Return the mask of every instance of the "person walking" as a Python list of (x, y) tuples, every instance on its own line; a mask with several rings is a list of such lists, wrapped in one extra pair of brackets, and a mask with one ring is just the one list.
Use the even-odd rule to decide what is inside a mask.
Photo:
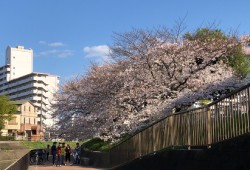
[(71, 149), (69, 144), (67, 144), (67, 146), (65, 148), (65, 155), (66, 153), (65, 158), (65, 162), (66, 164), (67, 160), (70, 165), (70, 161)]
[(62, 143), (61, 152), (61, 165), (65, 165), (65, 143)]
[(80, 164), (80, 150), (81, 152), (80, 148), (79, 143), (76, 143), (75, 154), (75, 164)]
[(52, 159), (52, 163), (54, 167), (55, 165), (55, 161), (57, 152), (56, 143), (57, 142), (54, 142), (51, 148)]
[(56, 166), (61, 166), (61, 156), (62, 152), (61, 148), (62, 146), (60, 142), (57, 148), (57, 161)]
[(47, 161), (49, 161), (50, 148), (50, 145), (47, 145), (46, 152), (47, 157)]

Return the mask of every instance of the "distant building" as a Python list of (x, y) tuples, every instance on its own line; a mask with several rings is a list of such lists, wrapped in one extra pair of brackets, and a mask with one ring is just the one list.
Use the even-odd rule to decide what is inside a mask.
[[(56, 76), (45, 73), (41, 73), (33, 72), (33, 49), (26, 49), (22, 46), (18, 46), (15, 48), (7, 47), (6, 52), (6, 65), (0, 67), (0, 95), (8, 95), (11, 100), (30, 100), (37, 109), (38, 115), (41, 119), (41, 113), (42, 115), (42, 122), (46, 125), (50, 126), (53, 122), (50, 115), (51, 115), (50, 103), (53, 102), (53, 94), (58, 90), (59, 76)], [(37, 123), (41, 123), (39, 118)]]
[(17, 105), (17, 112), (13, 115), (13, 119), (9, 121), (5, 120), (5, 128), (1, 130), (2, 134), (0, 135), (5, 136), (15, 136), (17, 140), (26, 140), (28, 139), (34, 141), (43, 140), (44, 136), (44, 133), (42, 129), (41, 131), (41, 127), (38, 123), (39, 118), (35, 107), (32, 103), (27, 100), (18, 100), (13, 102), (13, 103)]
[(246, 35), (241, 37), (241, 41), (243, 44), (243, 50), (245, 53), (245, 54), (250, 56), (250, 35)]

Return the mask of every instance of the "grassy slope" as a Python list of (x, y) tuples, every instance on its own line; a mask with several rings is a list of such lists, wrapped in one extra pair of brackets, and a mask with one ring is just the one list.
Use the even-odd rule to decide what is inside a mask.
[[(32, 149), (43, 149), (47, 148), (47, 144), (48, 145), (52, 146), (53, 144), (54, 143), (49, 141), (43, 142), (39, 142), (41, 141), (37, 142), (25, 141), (21, 141), (20, 143), (27, 148)], [(75, 148), (77, 142), (65, 142), (65, 144), (69, 144), (71, 148)], [(83, 142), (79, 142), (80, 146)]]

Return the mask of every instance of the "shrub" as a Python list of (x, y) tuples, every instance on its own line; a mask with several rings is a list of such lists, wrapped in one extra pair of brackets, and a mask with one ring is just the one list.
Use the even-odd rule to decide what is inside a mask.
[(91, 139), (83, 143), (82, 147), (85, 148), (89, 149), (87, 150), (98, 151), (106, 151), (110, 149), (111, 145), (111, 143), (107, 141), (105, 141), (99, 138), (94, 138), (92, 139)]

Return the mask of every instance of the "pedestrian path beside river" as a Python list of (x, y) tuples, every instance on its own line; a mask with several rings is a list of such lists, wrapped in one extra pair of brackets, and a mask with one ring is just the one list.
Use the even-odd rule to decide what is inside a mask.
[(28, 170), (59, 170), (57, 169), (64, 170), (99, 170), (95, 168), (81, 166), (73, 165), (63, 165), (59, 167), (55, 166), (52, 166), (52, 163), (47, 162), (45, 165), (33, 165), (29, 166)]

